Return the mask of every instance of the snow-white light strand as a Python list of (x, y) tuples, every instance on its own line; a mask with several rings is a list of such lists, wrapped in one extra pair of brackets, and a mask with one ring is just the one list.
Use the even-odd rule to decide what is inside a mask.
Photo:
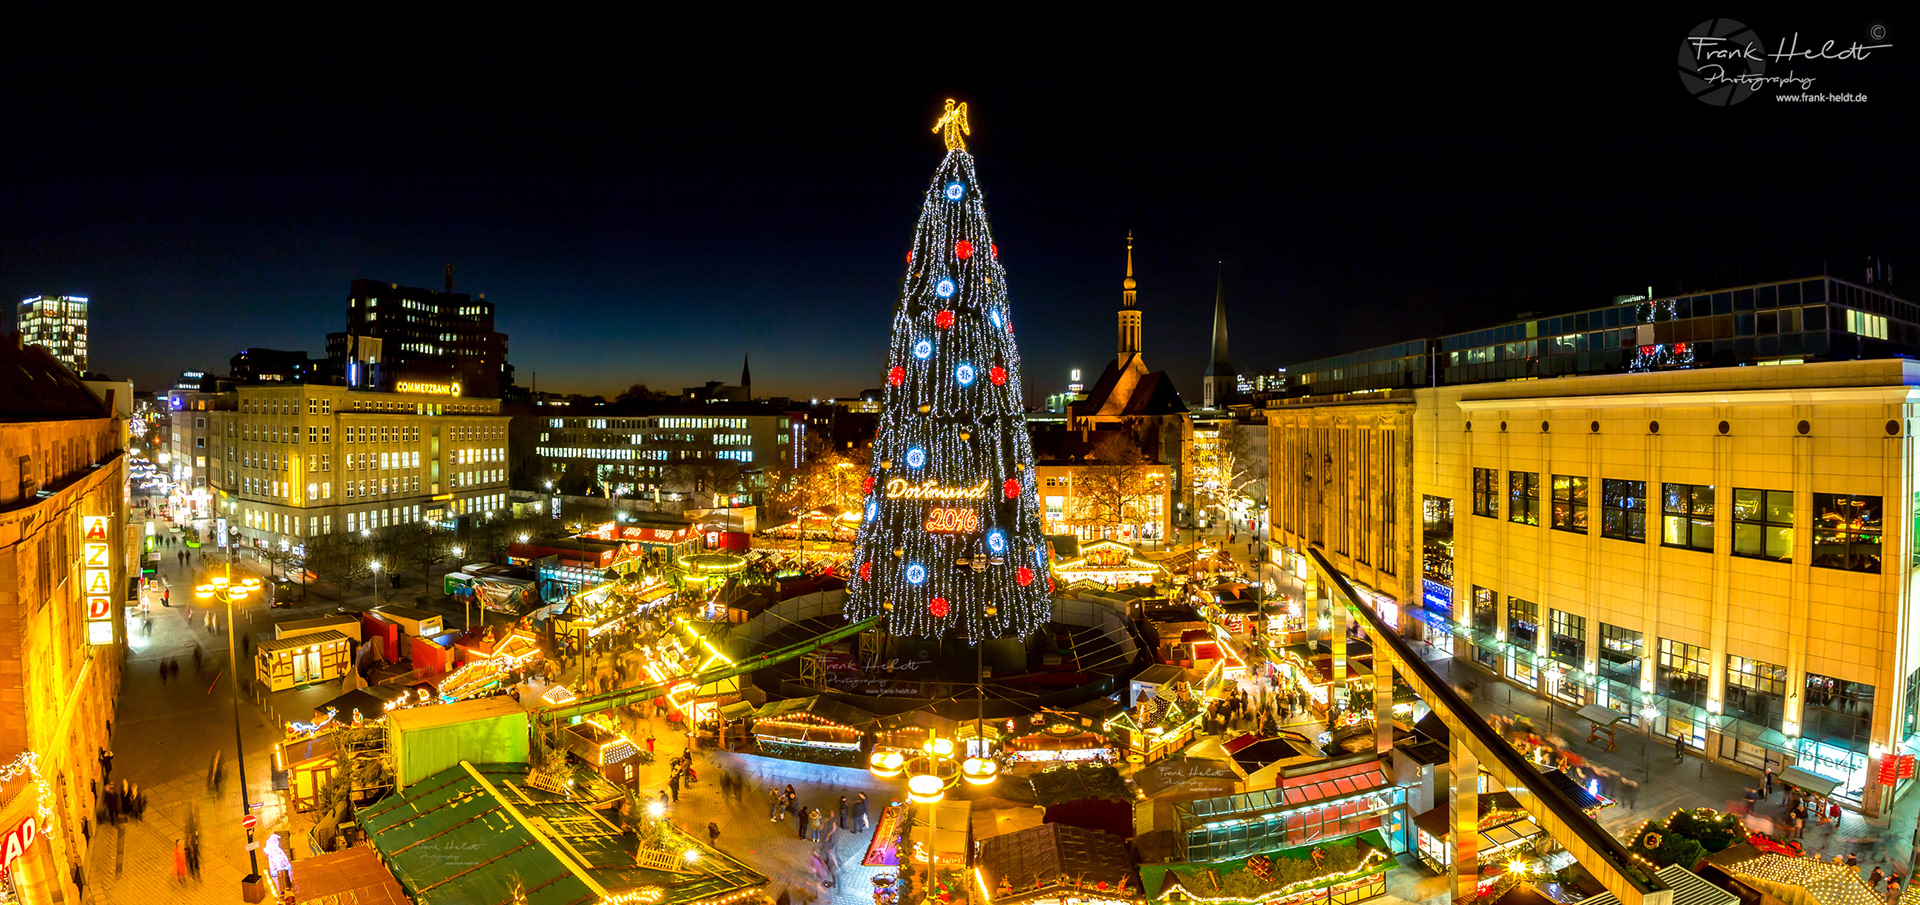
[[(848, 616), (855, 621), (883, 614), (890, 634), (923, 638), (956, 637), (969, 641), (1029, 635), (1051, 618), (1050, 580), (1033, 475), (1033, 457), (1021, 405), (1020, 362), (1012, 331), (1005, 277), (991, 235), (970, 153), (950, 150), (928, 186), (894, 319), (883, 408), (866, 489), (871, 505), (857, 538)], [(978, 513), (977, 529), (951, 532), (950, 527), (975, 523), (944, 512), (936, 531), (928, 528), (933, 510), (970, 509)]]

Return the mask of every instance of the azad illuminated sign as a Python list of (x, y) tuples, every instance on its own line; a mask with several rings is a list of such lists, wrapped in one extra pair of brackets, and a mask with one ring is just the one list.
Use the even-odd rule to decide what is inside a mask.
[(461, 392), (461, 385), (457, 382), (445, 384), (413, 381), (398, 381), (395, 386), (395, 392), (435, 395), (459, 396)]
[(111, 644), (113, 640), (113, 587), (109, 533), (109, 521), (107, 516), (82, 516), (83, 590), (88, 626), (88, 639), (90, 644)]
[(983, 500), (987, 498), (989, 481), (984, 480), (973, 486), (949, 486), (930, 481), (910, 485), (904, 478), (893, 478), (888, 481), (885, 488), (887, 498), (895, 499), (939, 501), (952, 500)]
[(31, 848), (38, 836), (36, 817), (28, 816), (14, 829), (7, 834), (3, 844), (4, 848), (0, 850), (0, 874), (10, 873), (12, 864), (21, 857)]

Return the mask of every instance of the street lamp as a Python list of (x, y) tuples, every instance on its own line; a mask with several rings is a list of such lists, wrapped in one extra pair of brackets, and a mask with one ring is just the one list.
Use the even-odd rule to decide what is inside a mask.
[[(195, 597), (205, 600), (216, 600), (226, 605), (229, 654), (228, 670), (230, 674), (237, 755), (235, 761), (238, 772), (243, 808), (243, 818), (252, 815), (244, 764), (243, 738), (241, 732), (239, 701), (238, 664), (235, 652), (233, 606), (260, 590), (261, 582), (257, 577), (250, 576), (237, 583), (232, 582), (230, 561), (223, 565), (223, 573), (196, 588)], [(259, 874), (253, 825), (246, 826), (250, 876), (246, 882), (256, 882)]]
[(370, 560), (370, 567), (374, 575), (375, 589), (375, 603), (376, 607), (380, 605), (379, 583), (379, 579), (382, 568), (382, 563), (378, 560)]
[[(923, 744), (921, 752), (909, 759), (897, 751), (877, 752), (870, 757), (869, 771), (880, 778), (892, 778), (906, 773), (909, 801), (928, 805), (928, 819), (929, 827), (927, 853), (928, 864), (923, 898), (930, 898), (933, 887), (932, 877), (937, 856), (937, 811), (934, 807), (961, 778), (962, 769), (954, 760), (955, 747), (952, 740), (933, 736)], [(969, 781), (990, 782), (990, 777)]]
[(1645, 722), (1643, 728), (1643, 782), (1650, 780), (1650, 757), (1648, 741), (1654, 730), (1653, 722), (1660, 712), (1654, 706), (1650, 705), (1641, 708), (1640, 715)]
[[(471, 599), (471, 594), (462, 596), (463, 604), (463, 614), (465, 621), (465, 630), (471, 633), (470, 603)], [(456, 544), (450, 548), (451, 554), (456, 561), (463, 555), (463, 548)]]

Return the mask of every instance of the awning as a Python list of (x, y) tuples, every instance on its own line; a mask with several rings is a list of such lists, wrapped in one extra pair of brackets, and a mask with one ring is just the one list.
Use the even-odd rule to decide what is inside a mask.
[(1482, 855), (1514, 846), (1540, 836), (1544, 831), (1528, 817), (1484, 830), (1480, 834), (1485, 845), (1481, 850)]
[(1629, 714), (1598, 704), (1590, 703), (1580, 708), (1577, 715), (1592, 722), (1597, 726), (1608, 726), (1626, 718)]
[(1783, 783), (1823, 797), (1831, 795), (1834, 789), (1841, 784), (1841, 780), (1835, 779), (1794, 766), (1789, 766), (1780, 772), (1779, 779)]
[[(1703, 879), (1686, 868), (1676, 864), (1661, 869), (1655, 873), (1673, 892), (1672, 905), (1738, 905), (1740, 899), (1735, 895)], [(1581, 905), (1619, 905), (1619, 899), (1611, 893), (1602, 893), (1581, 901)]]

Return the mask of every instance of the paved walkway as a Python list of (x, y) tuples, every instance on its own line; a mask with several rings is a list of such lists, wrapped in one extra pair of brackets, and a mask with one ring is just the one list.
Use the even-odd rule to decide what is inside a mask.
[[(172, 607), (161, 607), (157, 593), (150, 598), (151, 634), (137, 621), (129, 627), (130, 646), (114, 730), (114, 781), (129, 780), (146, 792), (150, 801), (144, 819), (100, 826), (92, 838), (92, 869), (84, 899), (89, 902), (153, 905), (160, 902), (238, 902), (241, 877), (248, 872), (239, 788), (233, 765), (235, 735), (224, 621), (217, 636), (206, 632), (205, 608), (196, 606), (189, 625), (187, 603), (192, 600), (191, 580), (169, 549), (162, 554), (163, 572), (173, 586)], [(278, 794), (269, 792), (268, 760), (275, 733), (244, 700), (239, 714), (247, 746), (247, 775), (261, 819), (261, 838), (284, 817)], [(172, 849), (196, 809), (202, 834), (201, 878), (178, 881), (173, 878)], [(224, 780), (216, 790), (207, 782), (214, 751), (221, 752)], [(162, 684), (158, 666), (169, 657), (181, 665), (179, 678)], [(195, 672), (193, 650), (202, 653), (202, 668)], [(245, 565), (236, 567), (236, 575), (257, 570)], [(248, 625), (237, 626), (243, 637)]]

